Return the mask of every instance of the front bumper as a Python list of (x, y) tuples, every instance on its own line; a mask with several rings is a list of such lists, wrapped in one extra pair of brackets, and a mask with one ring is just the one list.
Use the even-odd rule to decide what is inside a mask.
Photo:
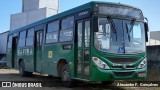
[(142, 80), (146, 79), (147, 75), (147, 65), (145, 68), (141, 69), (127, 70), (104, 70), (97, 67), (93, 67), (91, 77), (91, 81), (103, 81), (118, 80), (129, 80), (140, 79), (144, 79)]

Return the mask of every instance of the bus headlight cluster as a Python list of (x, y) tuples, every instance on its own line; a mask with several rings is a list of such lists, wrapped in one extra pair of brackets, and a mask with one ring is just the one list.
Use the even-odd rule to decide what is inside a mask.
[(93, 57), (92, 59), (97, 66), (102, 69), (110, 69), (108, 65), (104, 62), (98, 58), (97, 57)]
[(140, 69), (144, 68), (147, 64), (147, 59), (146, 58), (139, 64), (138, 69)]

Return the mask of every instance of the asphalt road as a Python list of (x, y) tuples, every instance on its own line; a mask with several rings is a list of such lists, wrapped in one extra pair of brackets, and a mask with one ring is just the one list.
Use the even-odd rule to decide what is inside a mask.
[[(156, 88), (150, 88), (134, 87), (120, 87), (114, 86), (116, 87), (110, 87), (106, 85), (103, 85), (99, 83), (93, 84), (81, 82), (77, 82), (77, 84), (72, 88), (68, 88), (62, 87), (60, 78), (52, 77), (50, 77), (46, 75), (39, 75), (37, 74), (31, 77), (20, 77), (18, 73), (18, 71), (9, 69), (0, 69), (0, 81), (24, 81), (24, 82), (28, 81), (43, 82), (47, 82), (45, 83), (47, 84), (51, 84), (49, 85), (53, 87), (49, 87), (35, 88), (0, 88), (0, 90), (140, 90), (138, 89), (145, 90), (160, 90)], [(47, 83), (48, 82), (50, 81), (53, 83)]]

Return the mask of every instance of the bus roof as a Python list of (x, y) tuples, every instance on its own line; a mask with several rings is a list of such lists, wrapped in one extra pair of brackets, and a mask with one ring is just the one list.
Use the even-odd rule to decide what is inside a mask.
[(101, 4), (116, 5), (125, 6), (134, 8), (138, 9), (138, 8), (131, 6), (123, 4), (110, 2), (96, 1), (92, 1), (88, 3), (82, 5), (66, 11), (60, 13), (44, 19), (38, 21), (22, 27), (9, 32), (8, 36), (9, 35), (11, 35), (11, 34), (19, 32), (25, 30), (29, 28), (33, 28), (31, 27), (36, 26), (47, 22), (50, 21), (65, 17), (66, 16), (71, 15), (78, 12), (82, 11), (86, 9), (92, 9), (93, 5), (97, 4)]

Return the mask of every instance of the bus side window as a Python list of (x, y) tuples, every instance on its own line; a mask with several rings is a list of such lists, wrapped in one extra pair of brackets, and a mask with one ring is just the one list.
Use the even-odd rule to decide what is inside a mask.
[(10, 49), (12, 48), (12, 35), (10, 35), (8, 40), (8, 44), (7, 48)]
[(85, 24), (85, 47), (89, 47), (90, 41), (90, 21), (86, 21)]
[(59, 20), (56, 21), (49, 23), (48, 22), (46, 34), (46, 38), (45, 42), (48, 44), (50, 43), (54, 43), (58, 42), (58, 36), (59, 24)]
[(21, 32), (20, 31), (19, 43), (18, 42), (18, 47), (24, 47), (25, 46), (26, 34), (26, 30)]
[(62, 20), (61, 27), (62, 27), (60, 31), (60, 39), (59, 37), (60, 40), (58, 41), (63, 42), (72, 41), (73, 37), (73, 33), (74, 21), (74, 16), (69, 16), (71, 17), (68, 17)]
[(33, 41), (34, 43), (34, 28), (32, 28), (27, 31), (26, 46), (30, 46), (34, 45)]

